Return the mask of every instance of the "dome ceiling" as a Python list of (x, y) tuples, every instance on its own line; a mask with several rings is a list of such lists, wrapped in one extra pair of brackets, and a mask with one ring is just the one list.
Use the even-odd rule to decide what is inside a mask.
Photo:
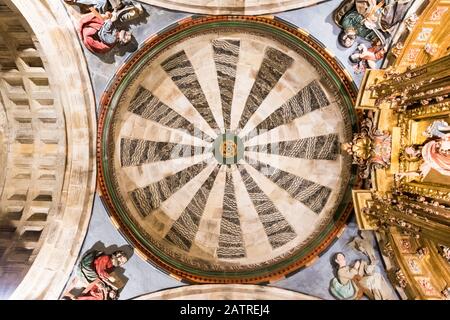
[(350, 159), (340, 154), (340, 143), (350, 140), (354, 117), (351, 105), (354, 94), (352, 85), (331, 56), (314, 40), (278, 21), (252, 17), (217, 17), (197, 19), (179, 24), (152, 38), (122, 67), (102, 99), (99, 134), (100, 185), (105, 203), (123, 233), (149, 261), (175, 276), (195, 282), (260, 282), (287, 274), (305, 265), (329, 245), (341, 228), (348, 213), (348, 192), (353, 182)]

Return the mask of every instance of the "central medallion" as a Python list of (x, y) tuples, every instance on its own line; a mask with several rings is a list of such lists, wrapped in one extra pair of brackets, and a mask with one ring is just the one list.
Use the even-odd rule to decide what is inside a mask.
[(216, 159), (219, 163), (224, 164), (236, 164), (243, 156), (244, 147), (241, 139), (236, 135), (232, 133), (226, 133), (218, 136), (214, 142), (213, 147), (213, 152)]
[(227, 158), (230, 157), (234, 157), (237, 153), (237, 144), (230, 140), (226, 140), (225, 143), (224, 141), (220, 147), (220, 150), (223, 156), (223, 157)]

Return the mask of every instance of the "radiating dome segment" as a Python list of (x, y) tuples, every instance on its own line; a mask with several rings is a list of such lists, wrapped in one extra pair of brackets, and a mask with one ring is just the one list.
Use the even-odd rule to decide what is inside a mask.
[[(340, 143), (350, 140), (352, 129), (352, 86), (334, 60), (313, 40), (277, 21), (252, 17), (216, 17), (195, 19), (178, 25), (150, 41), (125, 65), (103, 101), (99, 132), (101, 177), (100, 183), (108, 209), (128, 238), (148, 260), (164, 270), (188, 280), (200, 282), (259, 282), (291, 272), (310, 261), (333, 240), (348, 214), (348, 191), (353, 181), (350, 159), (340, 154)], [(185, 37), (172, 37), (172, 30)]]

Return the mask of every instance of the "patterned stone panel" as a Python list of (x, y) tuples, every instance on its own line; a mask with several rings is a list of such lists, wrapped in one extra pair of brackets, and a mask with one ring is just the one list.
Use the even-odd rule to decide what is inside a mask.
[(225, 192), (223, 202), (223, 213), (221, 222), (219, 242), (219, 246), (217, 250), (217, 257), (224, 259), (234, 259), (246, 257), (245, 246), (243, 242), (242, 231), (240, 224), (238, 209), (237, 209), (235, 189), (231, 172), (227, 169), (225, 187)]
[(155, 183), (153, 183), (143, 188), (138, 188), (129, 193), (135, 206), (141, 215), (144, 217), (148, 215), (157, 208), (174, 193), (187, 183), (198, 174), (207, 166), (207, 162), (201, 162), (184, 170), (180, 171), (161, 180)]
[[(332, 190), (329, 188), (308, 180), (304, 178), (296, 176), (288, 172), (277, 169), (272, 167), (271, 172), (274, 172), (268, 177), (281, 188), (287, 191), (291, 196), (299, 201), (316, 213), (319, 214), (322, 210), (327, 202)], [(260, 168), (269, 166), (253, 159), (247, 159), (252, 166), (259, 170)]]
[(149, 91), (141, 86), (140, 85), (134, 97), (130, 103), (128, 110), (144, 118), (174, 129), (181, 129), (191, 134), (194, 134), (194, 125), (163, 103)]
[(205, 120), (213, 129), (218, 127), (216, 123), (203, 91), (198, 80), (194, 69), (189, 59), (184, 51), (181, 51), (167, 58), (161, 65), (181, 91)]
[(246, 148), (249, 151), (261, 151), (288, 157), (297, 158), (331, 160), (336, 160), (339, 153), (339, 138), (337, 134), (329, 134), (320, 136), (307, 138), (293, 141), (284, 141), (272, 144), (251, 146)]
[(217, 166), (202, 186), (197, 192), (189, 204), (182, 213), (165, 237), (169, 241), (174, 244), (182, 250), (189, 251), (198, 229), (201, 218), (212, 187), (219, 171), (219, 166)]
[(238, 62), (240, 45), (240, 41), (236, 40), (214, 40), (212, 43), (214, 54), (214, 59), (216, 66), (218, 83), (219, 83), (223, 114), (225, 128), (229, 129), (230, 125), (231, 105), (233, 98), (236, 75), (236, 67)]
[(136, 166), (151, 162), (162, 161), (184, 157), (188, 157), (192, 156), (197, 152), (202, 153), (202, 148), (198, 147), (173, 143), (161, 142), (157, 142), (139, 139), (121, 138), (121, 162), (122, 166)]
[(268, 46), (265, 51), (264, 57), (247, 101), (239, 123), (239, 127), (243, 128), (249, 119), (258, 108), (262, 102), (267, 96), (279, 80), (284, 73), (294, 61), (291, 57), (276, 49)]
[(271, 130), (279, 126), (289, 123), (305, 114), (326, 106), (330, 104), (323, 90), (320, 86), (318, 81), (316, 79), (302, 89), (294, 96), (285, 103), (257, 126), (257, 130)]
[(275, 249), (284, 245), (296, 237), (296, 233), (267, 196), (258, 186), (248, 173), (242, 166), (238, 166), (240, 172), (244, 183), (255, 208), (263, 225), (271, 246)]

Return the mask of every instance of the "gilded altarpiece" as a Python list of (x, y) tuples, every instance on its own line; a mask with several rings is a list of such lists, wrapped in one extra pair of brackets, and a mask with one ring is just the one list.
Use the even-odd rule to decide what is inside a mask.
[[(450, 28), (449, 1), (434, 1), (429, 4), (417, 21), (395, 63), (384, 70), (369, 70), (364, 78), (356, 106), (364, 114), (374, 114), (375, 126), (379, 132), (385, 132), (391, 135), (390, 164), (382, 168), (373, 167), (363, 190), (353, 190), (353, 198), (358, 225), (362, 230), (375, 230), (389, 275), (403, 299), (448, 299), (450, 278), (448, 256), (448, 247), (450, 243), (450, 179), (444, 162), (437, 164), (435, 156), (446, 161), (450, 154), (444, 149), (450, 121), (450, 57), (448, 53), (448, 33)], [(376, 141), (372, 140), (367, 149), (375, 158), (379, 152)], [(434, 143), (438, 148), (431, 153), (421, 152)], [(439, 48), (430, 52), (430, 43)]]

